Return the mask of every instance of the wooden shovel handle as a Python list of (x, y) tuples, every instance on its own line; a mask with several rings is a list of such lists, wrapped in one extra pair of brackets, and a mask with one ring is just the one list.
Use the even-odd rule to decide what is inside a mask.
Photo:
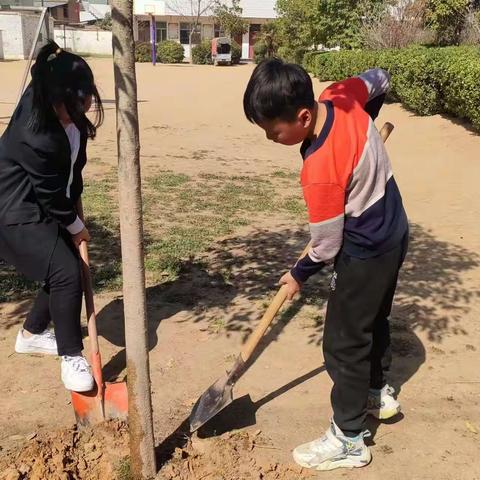
[[(244, 362), (248, 361), (261, 339), (287, 298), (287, 289), (286, 285), (282, 285), (273, 299), (263, 316), (259, 324), (247, 341), (241, 352), (241, 356)], [(387, 140), (394, 128), (393, 124), (386, 122), (380, 132), (383, 142)], [(310, 241), (298, 259), (302, 258), (307, 254), (311, 247), (311, 242)]]
[[(103, 384), (101, 360), (99, 349), (98, 338), (96, 323), (96, 317), (92, 281), (90, 270), (89, 257), (87, 242), (84, 241), (80, 243), (79, 250), (81, 262), (83, 287), (84, 291), (87, 319), (88, 334), (90, 343), (92, 373), (100, 389)], [(77, 213), (81, 220), (84, 221), (83, 206), (80, 198), (77, 203)]]
[[(261, 319), (259, 324), (247, 341), (241, 352), (242, 359), (246, 362), (250, 357), (261, 339), (287, 298), (287, 285), (282, 285), (278, 291)], [(299, 258), (299, 260), (305, 256), (308, 252), (311, 244), (309, 243), (305, 248)]]

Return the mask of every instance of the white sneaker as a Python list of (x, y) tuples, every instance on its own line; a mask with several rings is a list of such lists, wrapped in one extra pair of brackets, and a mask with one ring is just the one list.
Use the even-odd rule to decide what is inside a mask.
[(91, 391), (94, 386), (94, 380), (90, 370), (90, 367), (84, 357), (80, 354), (73, 356), (63, 356), (61, 364), (61, 377), (66, 389), (77, 392), (84, 392)]
[(326, 432), (324, 436), (318, 439), (295, 448), (293, 452), (293, 457), (296, 463), (305, 468), (315, 469), (320, 471), (331, 470), (338, 468), (352, 468), (363, 467), (369, 464), (371, 460), (371, 454), (369, 449), (364, 442), (364, 438), (370, 435), (370, 432), (366, 431), (354, 438), (346, 437), (340, 429), (335, 424), (332, 419), (331, 427)]
[(46, 330), (39, 334), (34, 334), (29, 337), (23, 336), (24, 329), (23, 328), (18, 331), (15, 346), (15, 352), (25, 354), (31, 354), (35, 353), (53, 355), (58, 355), (57, 345), (54, 333), (50, 330)]
[(401, 405), (394, 397), (395, 390), (387, 384), (380, 390), (370, 389), (368, 397), (368, 413), (377, 418), (383, 420), (388, 419), (400, 413), (401, 409)]

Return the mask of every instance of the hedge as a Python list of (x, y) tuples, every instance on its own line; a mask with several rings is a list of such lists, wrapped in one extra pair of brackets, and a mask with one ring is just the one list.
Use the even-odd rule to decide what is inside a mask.
[(192, 63), (197, 64), (204, 65), (213, 63), (212, 59), (211, 48), (211, 41), (207, 40), (203, 40), (201, 43), (192, 47)]
[[(159, 63), (181, 63), (184, 59), (184, 50), (182, 45), (174, 41), (165, 41), (157, 44), (156, 58)], [(137, 62), (151, 62), (152, 57), (151, 48), (151, 43), (147, 42), (140, 42), (135, 45), (135, 57)]]
[(429, 115), (439, 113), (446, 113), (470, 121), (476, 129), (480, 130), (480, 47), (453, 47), (437, 48), (416, 46), (402, 49), (371, 51), (346, 51), (322, 53), (318, 52), (309, 52), (304, 56), (303, 66), (322, 81), (335, 81), (356, 75), (369, 68), (380, 67), (390, 72), (392, 76), (391, 98), (401, 102), (408, 108), (421, 115)]
[(182, 63), (185, 55), (183, 46), (179, 43), (174, 41), (168, 40), (162, 42), (157, 45), (157, 58), (159, 62), (164, 63), (171, 63), (175, 64), (178, 63)]

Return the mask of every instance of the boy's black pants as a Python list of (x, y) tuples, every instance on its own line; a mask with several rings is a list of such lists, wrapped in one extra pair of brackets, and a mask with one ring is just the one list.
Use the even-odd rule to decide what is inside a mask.
[(385, 376), (390, 367), (391, 359), (389, 317), (397, 284), (398, 274), (406, 254), (408, 239), (406, 234), (404, 241), (396, 248), (380, 256), (364, 259), (352, 257), (341, 251), (336, 258), (326, 316), (323, 343), (323, 347), (326, 369), (334, 383), (331, 396), (335, 424), (348, 436), (355, 436), (363, 430), (367, 413), (367, 402), (369, 388), (381, 389), (386, 383)]

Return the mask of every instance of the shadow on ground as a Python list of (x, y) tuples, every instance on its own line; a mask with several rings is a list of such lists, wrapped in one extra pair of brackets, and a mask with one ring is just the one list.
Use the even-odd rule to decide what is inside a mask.
[[(149, 292), (151, 346), (157, 343), (155, 330), (160, 323), (179, 310), (191, 311), (188, 321), (200, 322), (209, 320), (209, 307), (235, 311), (224, 324), (224, 333), (241, 332), (245, 340), (257, 323), (262, 310), (257, 303), (275, 293), (277, 279), (287, 266), (294, 263), (296, 253), (301, 251), (307, 239), (304, 231), (286, 229), (274, 232), (259, 230), (243, 237), (239, 236), (219, 242), (198, 262), (186, 262), (177, 281), (157, 286)], [(461, 324), (461, 319), (480, 296), (480, 288), (466, 289), (463, 280), (465, 273), (480, 266), (480, 257), (475, 253), (453, 244), (438, 240), (430, 233), (418, 225), (412, 225), (409, 252), (401, 276), (394, 308), (391, 319), (394, 361), (391, 383), (399, 390), (418, 370), (425, 361), (426, 355), (425, 347), (415, 332), (424, 332), (431, 342), (440, 343), (447, 335), (467, 335)], [(308, 306), (319, 311), (313, 322), (305, 331), (309, 342), (320, 346), (323, 333), (323, 308), (327, 300), (329, 275), (325, 272), (306, 285), (301, 299), (294, 303), (282, 314), (262, 341), (257, 356), (272, 342), (276, 341), (287, 323), (302, 314), (302, 309)], [(236, 400), (209, 424), (205, 425), (199, 433), (204, 436), (217, 435), (229, 430), (255, 424), (255, 414), (262, 405), (291, 388), (319, 373), (322, 367), (317, 372), (298, 378), (254, 404), (247, 396)], [(173, 446), (184, 445), (189, 425), (184, 421), (158, 448), (159, 461), (166, 461)], [(102, 335), (113, 341), (110, 305), (102, 313)], [(116, 301), (116, 310), (121, 313), (121, 301)], [(237, 303), (239, 295), (249, 301)], [(152, 311), (155, 301), (160, 308)], [(122, 334), (116, 331), (116, 342)], [(370, 426), (375, 433), (378, 424)], [(166, 301), (172, 293), (175, 298)]]

